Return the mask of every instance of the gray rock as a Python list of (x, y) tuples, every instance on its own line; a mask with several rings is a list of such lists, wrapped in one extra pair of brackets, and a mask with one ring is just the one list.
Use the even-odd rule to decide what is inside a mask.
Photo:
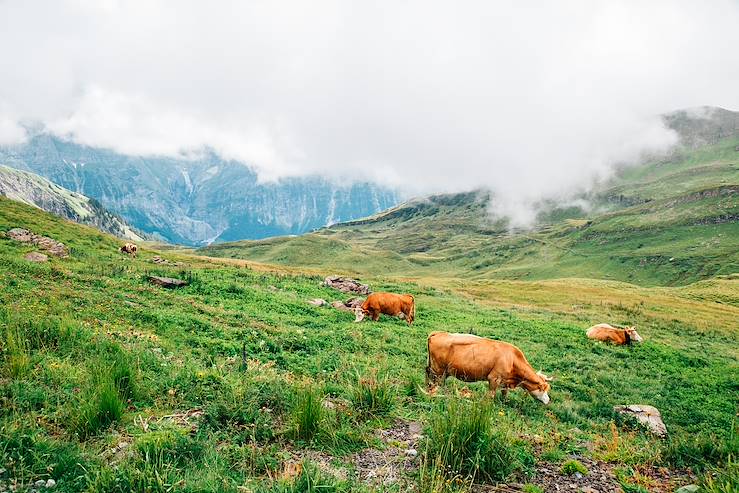
[(327, 276), (324, 281), (324, 285), (336, 289), (345, 293), (356, 293), (362, 295), (367, 295), (371, 292), (369, 286), (347, 277), (341, 276)]
[(46, 481), (41, 479), (42, 480), (39, 480), (35, 481), (34, 486), (37, 488), (41, 488), (45, 487), (46, 483)]
[(48, 261), (48, 256), (39, 252), (30, 252), (24, 256), (24, 259), (33, 262), (37, 262), (39, 263)]
[(155, 276), (149, 276), (148, 278), (151, 283), (165, 288), (171, 289), (185, 286), (188, 284), (186, 281), (178, 279), (165, 277)]
[(660, 412), (652, 405), (638, 405), (614, 406), (614, 410), (619, 413), (635, 417), (637, 421), (645, 426), (654, 434), (660, 437), (664, 437), (667, 436), (667, 430), (665, 425), (661, 418)]
[(55, 487), (56, 486), (56, 482), (55, 480), (50, 478), (50, 479), (47, 480), (45, 486), (47, 489), (51, 489)]
[(683, 486), (678, 489), (677, 489), (675, 493), (694, 493), (698, 491), (700, 489), (698, 485), (692, 484), (691, 485), (687, 485)]
[(320, 307), (323, 306), (328, 305), (328, 302), (323, 299), (317, 298), (308, 301), (309, 304)]

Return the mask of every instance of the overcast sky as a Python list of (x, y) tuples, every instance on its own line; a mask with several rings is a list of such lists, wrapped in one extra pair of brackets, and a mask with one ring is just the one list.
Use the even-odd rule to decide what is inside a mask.
[(706, 104), (739, 110), (739, 1), (684, 1), (434, 2), (429, 0), (378, 2), (271, 1), (249, 2), (0, 0), (0, 143), (18, 142), (25, 136), (18, 122), (41, 121), (53, 132), (83, 143), (135, 154), (181, 154), (211, 146), (225, 157), (240, 159), (258, 170), (263, 179), (310, 173), (373, 178), (415, 194), (489, 186), (503, 199), (501, 207), (513, 209), (542, 197), (556, 197), (607, 175), (615, 161), (637, 159), (641, 152), (666, 148), (676, 139), (654, 116), (675, 109)]

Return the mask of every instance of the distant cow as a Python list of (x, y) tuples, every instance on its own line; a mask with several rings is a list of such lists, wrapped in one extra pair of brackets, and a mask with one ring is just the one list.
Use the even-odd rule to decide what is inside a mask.
[(615, 328), (608, 324), (598, 324), (588, 329), (586, 333), (588, 338), (613, 343), (619, 345), (628, 345), (634, 343), (640, 343), (644, 340), (640, 336), (635, 329), (635, 326), (629, 327), (623, 329), (619, 328)]
[(133, 257), (136, 257), (137, 253), (137, 245), (133, 243), (127, 243), (119, 248), (120, 252), (128, 254)]
[(443, 383), (449, 375), (467, 382), (488, 381), (490, 391), (494, 397), (498, 388), (502, 386), (502, 394), (506, 398), (508, 390), (521, 386), (535, 398), (545, 404), (549, 403), (550, 378), (532, 368), (520, 349), (506, 342), (492, 340), (474, 335), (442, 332), (432, 332), (428, 337), (428, 365), (426, 369), (427, 385)]
[(360, 307), (355, 308), (356, 317), (355, 322), (361, 322), (368, 315), (372, 320), (377, 321), (382, 313), (392, 316), (403, 316), (408, 324), (411, 325), (415, 318), (415, 304), (414, 297), (409, 294), (398, 294), (383, 292), (376, 292), (369, 295)]

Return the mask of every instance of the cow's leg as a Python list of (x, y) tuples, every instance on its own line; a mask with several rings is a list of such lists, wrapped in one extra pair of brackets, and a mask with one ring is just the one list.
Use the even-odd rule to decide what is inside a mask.
[(373, 321), (378, 321), (380, 317), (380, 311), (374, 311), (374, 309), (371, 313), (371, 317)]
[(498, 377), (491, 374), (491, 375), (488, 376), (489, 388), (489, 392), (492, 398), (495, 398), (500, 381)]

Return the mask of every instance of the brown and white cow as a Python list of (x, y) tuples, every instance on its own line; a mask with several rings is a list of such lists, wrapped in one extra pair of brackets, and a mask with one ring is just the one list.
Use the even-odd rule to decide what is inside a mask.
[(605, 342), (610, 342), (619, 345), (628, 345), (635, 342), (640, 344), (643, 340), (642, 337), (636, 332), (635, 326), (629, 327), (623, 329), (619, 328), (615, 328), (608, 324), (599, 324), (591, 327), (587, 330), (586, 334), (588, 338), (598, 340)]
[(125, 253), (128, 254), (133, 257), (136, 257), (137, 253), (137, 245), (133, 243), (127, 243), (121, 247), (119, 249), (121, 253)]
[(426, 369), (427, 384), (435, 384), (443, 383), (449, 375), (467, 382), (488, 381), (490, 391), (494, 397), (498, 388), (502, 386), (502, 394), (506, 398), (508, 390), (521, 386), (531, 395), (543, 403), (548, 404), (550, 400), (548, 393), (550, 386), (548, 382), (552, 379), (533, 369), (520, 349), (508, 343), (489, 339), (469, 334), (464, 334), (441, 332), (432, 332), (428, 337), (428, 365)]
[(356, 317), (355, 322), (361, 322), (368, 315), (372, 320), (377, 321), (382, 313), (392, 316), (403, 316), (408, 324), (411, 325), (415, 318), (415, 304), (414, 297), (409, 294), (398, 294), (383, 292), (376, 292), (369, 295), (360, 307), (355, 308)]

